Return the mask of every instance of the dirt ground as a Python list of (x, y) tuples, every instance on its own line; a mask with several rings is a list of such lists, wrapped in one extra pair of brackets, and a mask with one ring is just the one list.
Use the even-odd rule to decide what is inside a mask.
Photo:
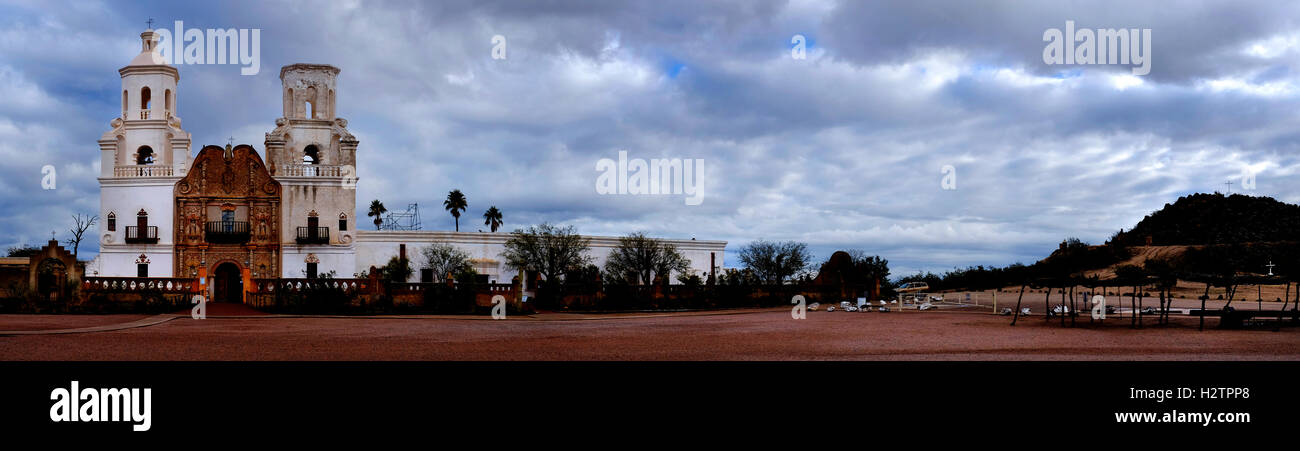
[[(1078, 327), (1061, 327), (1057, 321), (1045, 322), (1038, 304), (1033, 315), (1010, 327), (1010, 318), (979, 311), (897, 311), (888, 313), (808, 312), (806, 320), (794, 320), (786, 308), (674, 314), (583, 315), (552, 313), (498, 320), (475, 317), (415, 317), (349, 318), (233, 316), (195, 320), (185, 316), (158, 324), (119, 330), (68, 334), (0, 336), (0, 360), (1204, 360), (1300, 360), (1300, 328), (1286, 326), (1280, 330), (1214, 330), (1217, 319), (1207, 319), (1208, 330), (1198, 333), (1195, 318), (1176, 318), (1173, 325), (1130, 329), (1128, 319), (1110, 318), (1103, 324), (1091, 324), (1086, 316), (1078, 319)], [(74, 316), (0, 315), (0, 330), (64, 329), (139, 319), (139, 315)]]
[(150, 315), (48, 315), (25, 314), (21, 315), (0, 315), (0, 331), (19, 330), (42, 330), (89, 327), (129, 322), (148, 317)]

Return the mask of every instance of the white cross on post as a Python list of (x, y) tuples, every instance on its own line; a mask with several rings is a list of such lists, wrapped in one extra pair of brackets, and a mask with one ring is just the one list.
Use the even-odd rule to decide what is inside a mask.
[(1269, 267), (1269, 271), (1268, 276), (1274, 276), (1273, 270), (1274, 266), (1275, 266), (1271, 260), (1270, 259), (1270, 263), (1267, 265), (1265, 266)]

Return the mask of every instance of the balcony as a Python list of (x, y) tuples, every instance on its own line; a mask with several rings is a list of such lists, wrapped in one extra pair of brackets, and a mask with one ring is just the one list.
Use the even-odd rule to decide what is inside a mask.
[(171, 166), (157, 165), (119, 165), (114, 168), (114, 177), (169, 177), (173, 175), (173, 169)]
[(212, 244), (242, 244), (248, 242), (250, 238), (250, 230), (249, 223), (244, 221), (210, 221), (205, 223), (205, 241)]
[(294, 164), (286, 164), (277, 169), (277, 176), (305, 176), (312, 177), (316, 176), (325, 177), (341, 177), (345, 175), (341, 165)]
[(129, 244), (156, 244), (158, 241), (158, 228), (155, 226), (147, 226), (142, 228), (138, 226), (127, 226), (126, 231), (125, 242)]
[(329, 244), (329, 229), (326, 227), (297, 227), (296, 243), (301, 244)]

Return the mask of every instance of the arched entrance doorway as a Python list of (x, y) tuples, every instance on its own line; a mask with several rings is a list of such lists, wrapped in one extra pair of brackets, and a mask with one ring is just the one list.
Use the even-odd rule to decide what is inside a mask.
[(214, 272), (213, 283), (213, 302), (233, 302), (237, 303), (242, 302), (243, 291), (241, 270), (236, 264), (229, 262), (218, 264)]
[(55, 301), (62, 300), (64, 289), (67, 279), (67, 270), (66, 266), (62, 261), (52, 258), (46, 258), (38, 265), (37, 288), (37, 292), (41, 298), (47, 301)]

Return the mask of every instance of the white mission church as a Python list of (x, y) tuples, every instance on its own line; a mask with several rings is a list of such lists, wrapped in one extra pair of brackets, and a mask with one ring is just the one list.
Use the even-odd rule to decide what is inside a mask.
[[(413, 282), (422, 277), (418, 256), (422, 248), (433, 243), (453, 244), (470, 255), (477, 272), (489, 282), (508, 283), (516, 274), (499, 257), (509, 233), (429, 231), (362, 230), (356, 209), (357, 139), (347, 130), (347, 121), (336, 114), (336, 80), (340, 69), (328, 65), (296, 64), (281, 68), (283, 116), (276, 120), (260, 151), (249, 145), (205, 147), (192, 155), (190, 138), (177, 115), (179, 72), (175, 67), (160, 63), (155, 32), (148, 30), (141, 34), (143, 51), (118, 71), (122, 79), (121, 113), (98, 141), (101, 154), (99, 231), (100, 254), (86, 266), (88, 277), (209, 277), (217, 291), (234, 293), (239, 284), (258, 278), (302, 278), (330, 272), (345, 278), (383, 265), (403, 251), (413, 260)], [(692, 271), (701, 274), (722, 267), (726, 241), (667, 240), (691, 260)], [(596, 264), (601, 266), (618, 238), (591, 236), (591, 251)]]

